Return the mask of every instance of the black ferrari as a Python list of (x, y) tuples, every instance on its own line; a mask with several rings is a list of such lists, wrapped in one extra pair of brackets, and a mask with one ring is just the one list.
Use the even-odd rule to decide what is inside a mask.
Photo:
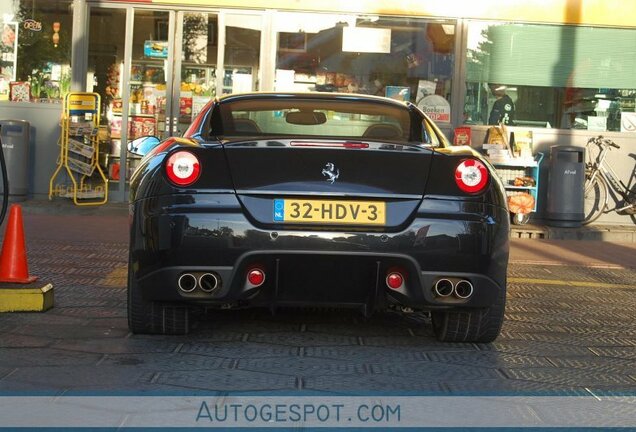
[(469, 147), (452, 147), (434, 123), (413, 104), (380, 97), (326, 93), (257, 93), (224, 96), (210, 101), (182, 136), (161, 140), (150, 136), (130, 142), (129, 151), (145, 156), (131, 178), (130, 199), (131, 220), (128, 277), (128, 323), (133, 333), (185, 334), (189, 329), (194, 308), (220, 308), (312, 306), (357, 308), (367, 315), (377, 310), (430, 311), (434, 334), (442, 341), (490, 342), (499, 334), (504, 314), (509, 246), (509, 220), (504, 189), (488, 161)]

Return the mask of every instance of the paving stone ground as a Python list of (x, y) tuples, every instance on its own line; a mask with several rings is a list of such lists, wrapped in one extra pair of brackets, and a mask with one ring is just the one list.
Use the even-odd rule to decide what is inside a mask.
[(501, 335), (493, 344), (439, 343), (432, 335), (430, 320), (424, 314), (381, 313), (367, 319), (353, 311), (300, 309), (283, 310), (273, 317), (268, 310), (215, 311), (201, 316), (190, 336), (132, 336), (127, 330), (125, 288), (127, 244), (123, 242), (71, 242), (59, 240), (41, 240), (29, 246), (29, 272), (55, 284), (55, 308), (45, 313), (0, 314), (0, 392), (44, 391), (62, 394), (71, 391), (162, 392), (261, 392), (306, 390), (322, 394), (361, 393), (369, 391), (462, 393), (467, 392), (554, 392), (572, 394), (636, 391), (636, 269), (511, 264), (506, 319)]

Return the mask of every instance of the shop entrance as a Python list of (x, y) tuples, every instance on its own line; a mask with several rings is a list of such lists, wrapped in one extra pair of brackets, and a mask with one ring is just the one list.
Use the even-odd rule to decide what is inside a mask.
[[(261, 78), (261, 53), (263, 18), (259, 12), (239, 12), (200, 10), (160, 10), (130, 6), (126, 8), (94, 7), (90, 9), (89, 57), (87, 89), (101, 94), (103, 102), (102, 134), (103, 158), (101, 162), (108, 173), (111, 187), (111, 196), (117, 201), (126, 201), (129, 177), (140, 159), (127, 153), (125, 143), (142, 136), (152, 135), (162, 138), (181, 135), (201, 109), (210, 99), (218, 95), (259, 90)], [(103, 41), (104, 35), (109, 35), (109, 40)]]

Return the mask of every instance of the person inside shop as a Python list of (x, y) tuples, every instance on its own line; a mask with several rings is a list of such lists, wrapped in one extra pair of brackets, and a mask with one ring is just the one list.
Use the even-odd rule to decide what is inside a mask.
[(488, 121), (488, 125), (496, 125), (501, 124), (513, 126), (514, 124), (514, 120), (515, 108), (514, 103), (510, 97), (506, 93), (506, 85), (490, 84), (489, 86), (492, 93), (496, 98), (490, 113)]

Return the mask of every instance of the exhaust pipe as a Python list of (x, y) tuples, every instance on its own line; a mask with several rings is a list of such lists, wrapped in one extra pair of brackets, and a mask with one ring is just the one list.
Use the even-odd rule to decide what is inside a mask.
[(469, 281), (465, 280), (461, 280), (456, 284), (455, 289), (455, 294), (458, 298), (465, 299), (469, 298), (473, 293), (473, 286)]
[(217, 275), (213, 273), (205, 273), (200, 276), (198, 283), (200, 288), (205, 292), (210, 293), (216, 290), (219, 286), (219, 279)]
[(181, 291), (188, 293), (192, 292), (196, 288), (197, 284), (197, 280), (195, 276), (189, 273), (185, 273), (179, 277), (178, 282), (178, 286)]
[(440, 297), (446, 297), (450, 296), (453, 292), (454, 288), (452, 281), (448, 279), (442, 278), (437, 281), (434, 286), (434, 290), (436, 294)]

